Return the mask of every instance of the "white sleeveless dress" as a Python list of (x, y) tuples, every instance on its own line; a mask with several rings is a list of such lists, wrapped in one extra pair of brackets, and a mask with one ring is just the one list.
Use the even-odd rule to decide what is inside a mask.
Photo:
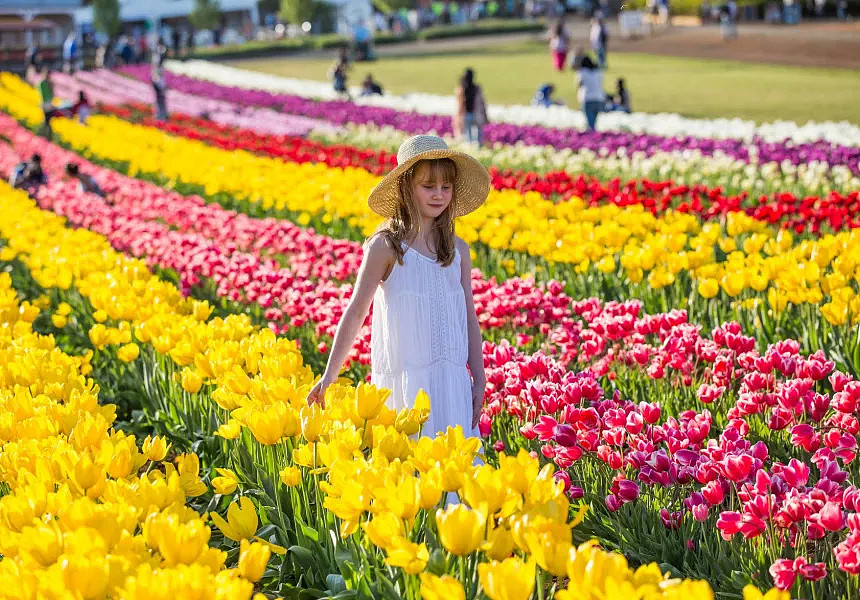
[(395, 410), (412, 407), (419, 389), (423, 389), (430, 397), (431, 415), (422, 430), (422, 435), (433, 436), (451, 426), (460, 425), (466, 438), (478, 434), (471, 426), (471, 378), (467, 370), (468, 342), (465, 295), (461, 282), (461, 259), (458, 249), (451, 264), (447, 267), (407, 246), (402, 265), (396, 263), (388, 277), (378, 288), (374, 297), (371, 336), (371, 382), (378, 387), (392, 390), (386, 405)]

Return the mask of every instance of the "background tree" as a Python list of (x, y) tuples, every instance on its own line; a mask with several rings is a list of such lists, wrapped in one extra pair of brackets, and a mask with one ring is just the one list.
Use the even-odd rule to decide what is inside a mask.
[(189, 16), (189, 20), (195, 29), (216, 29), (220, 22), (220, 0), (195, 0), (194, 8), (192, 12)]
[(106, 35), (111, 39), (120, 33), (122, 25), (120, 15), (120, 8), (118, 0), (94, 0), (92, 4), (93, 12), (93, 23), (96, 30)]
[(380, 11), (387, 14), (393, 12), (398, 11), (403, 8), (408, 9), (416, 8), (417, 3), (416, 0), (374, 0), (373, 5)]
[(280, 15), (281, 19), (289, 23), (298, 24), (313, 20), (317, 15), (322, 3), (318, 0), (281, 0), (281, 6)]

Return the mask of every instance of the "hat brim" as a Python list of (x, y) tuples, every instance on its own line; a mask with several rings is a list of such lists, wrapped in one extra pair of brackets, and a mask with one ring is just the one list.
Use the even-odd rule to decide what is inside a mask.
[(486, 168), (468, 154), (448, 149), (436, 149), (421, 153), (399, 165), (385, 176), (369, 195), (368, 205), (375, 213), (387, 218), (394, 217), (399, 197), (399, 177), (419, 161), (447, 158), (453, 160), (457, 168), (457, 177), (454, 183), (455, 217), (463, 216), (479, 208), (487, 199), (490, 187), (490, 177)]

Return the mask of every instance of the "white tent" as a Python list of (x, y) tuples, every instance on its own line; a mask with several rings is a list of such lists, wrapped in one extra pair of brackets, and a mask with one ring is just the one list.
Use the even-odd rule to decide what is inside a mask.
[(371, 29), (372, 23), (373, 12), (371, 0), (323, 0), (328, 4), (332, 6), (334, 10), (336, 32), (345, 35), (350, 35), (355, 25), (361, 23)]

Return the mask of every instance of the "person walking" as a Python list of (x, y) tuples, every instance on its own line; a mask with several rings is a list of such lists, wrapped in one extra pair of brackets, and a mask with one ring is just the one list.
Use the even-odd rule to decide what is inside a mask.
[(483, 141), (483, 127), (488, 121), (486, 104), (481, 87), (474, 82), (474, 72), (471, 68), (467, 68), (464, 73), (458, 86), (455, 91), (457, 102), (457, 110), (454, 120), (454, 131), (456, 135), (480, 146)]
[(594, 63), (590, 56), (584, 56), (578, 71), (578, 98), (580, 106), (585, 114), (587, 125), (587, 130), (592, 132), (596, 130), (596, 125), (598, 114), (605, 107), (606, 98), (603, 86), (603, 73)]
[(155, 94), (156, 112), (156, 119), (162, 121), (168, 120), (167, 104), (166, 99), (167, 88), (166, 79), (163, 66), (157, 64), (152, 66), (151, 71), (151, 82)]
[(51, 140), (53, 134), (50, 122), (55, 115), (55, 109), (53, 105), (54, 97), (54, 89), (50, 69), (43, 65), (38, 81), (38, 89), (44, 117), (44, 121), (39, 133)]
[(553, 62), (553, 66), (555, 70), (560, 72), (564, 70), (569, 49), (569, 38), (563, 21), (561, 18), (553, 27), (551, 32), (549, 44)]
[(335, 383), (372, 304), (371, 347), (371, 384), (392, 391), (385, 401), (389, 409), (396, 410), (413, 409), (422, 390), (431, 398), (428, 418), (419, 435), (432, 436), (458, 426), (466, 437), (476, 437), (486, 388), (482, 351), (482, 336), (472, 297), (470, 248), (455, 232), (455, 219), (479, 209), (489, 196), (490, 178), (486, 169), (470, 155), (449, 149), (443, 139), (432, 135), (417, 135), (406, 140), (397, 151), (397, 166), (370, 192), (368, 207), (386, 220), (365, 243), (362, 262), (353, 293), (337, 327), (326, 369), (307, 396), (307, 403), (325, 405), (327, 387)]
[(598, 12), (592, 19), (590, 34), (590, 41), (593, 49), (597, 57), (599, 69), (607, 69), (607, 54), (608, 30), (602, 15)]
[(66, 73), (74, 73), (78, 62), (79, 53), (78, 42), (76, 33), (73, 31), (69, 33), (64, 42), (62, 50), (63, 60), (63, 68)]

